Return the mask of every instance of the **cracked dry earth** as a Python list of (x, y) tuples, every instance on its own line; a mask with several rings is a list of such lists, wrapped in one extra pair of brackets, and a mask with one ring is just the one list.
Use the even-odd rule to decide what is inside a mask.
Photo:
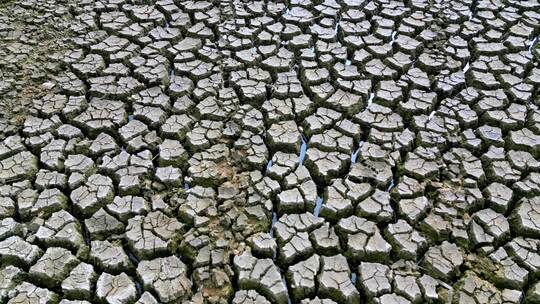
[[(201, 1), (159, 0), (29, 0), (8, 1), (0, 6), (2, 118), (0, 158), (0, 303), (70, 304), (233, 303), (325, 303), (540, 303), (540, 68), (539, 64), (540, 2), (509, 0), (442, 1), (436, 0), (293, 0), (286, 2), (229, 0)], [(36, 35), (49, 27), (57, 27), (52, 35)], [(19, 107), (8, 106), (7, 101), (22, 100)]]

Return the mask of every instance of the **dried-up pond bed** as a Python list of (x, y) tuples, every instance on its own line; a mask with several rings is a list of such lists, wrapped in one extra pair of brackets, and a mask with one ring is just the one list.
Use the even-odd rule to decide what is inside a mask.
[(315, 0), (269, 1), (85, 0), (11, 0), (0, 4), (0, 135), (0, 303), (122, 303), (280, 303), (540, 303), (540, 68), (539, 64), (540, 2), (536, 0), (414, 1)]

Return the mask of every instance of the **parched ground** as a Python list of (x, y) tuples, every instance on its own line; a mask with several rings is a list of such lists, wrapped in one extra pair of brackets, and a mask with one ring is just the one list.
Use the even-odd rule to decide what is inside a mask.
[(286, 304), (378, 303), (383, 304), (430, 303), (540, 303), (540, 47), (540, 1), (498, 0), (451, 1), (447, 0), (292, 0), (287, 2), (234, 0), (211, 1), (169, 0), (5, 0), (0, 3), (0, 243), (0, 303), (25, 304), (277, 303)]

